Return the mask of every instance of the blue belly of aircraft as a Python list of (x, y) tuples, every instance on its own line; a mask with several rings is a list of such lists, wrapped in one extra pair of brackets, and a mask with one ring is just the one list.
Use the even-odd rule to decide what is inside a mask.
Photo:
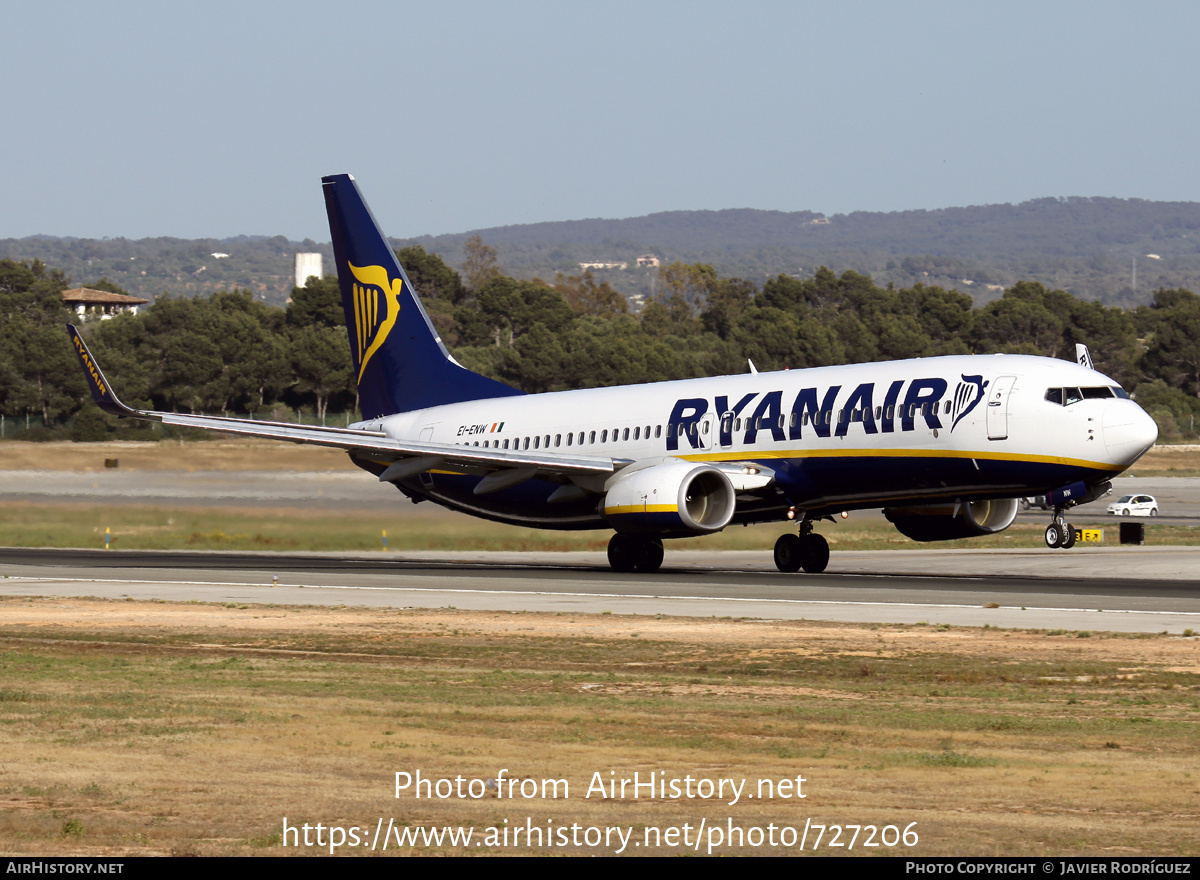
[[(798, 507), (816, 515), (846, 510), (874, 508), (950, 500), (968, 501), (1038, 494), (1079, 481), (1089, 483), (1112, 476), (1107, 470), (1047, 462), (929, 457), (877, 457), (849, 456), (785, 460), (763, 459), (755, 462), (776, 472), (776, 484), (759, 493), (741, 495), (732, 523), (781, 521), (789, 507)], [(598, 513), (599, 495), (553, 504), (547, 500), (562, 484), (536, 479), (487, 495), (474, 495), (480, 476), (439, 472), (405, 480), (401, 490), (412, 497), (425, 498), (455, 510), (512, 525), (561, 530), (609, 528), (609, 523)]]

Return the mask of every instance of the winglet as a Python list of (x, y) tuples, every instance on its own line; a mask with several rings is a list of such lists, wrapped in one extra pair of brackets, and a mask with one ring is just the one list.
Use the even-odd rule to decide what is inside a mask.
[(86, 379), (96, 404), (105, 411), (111, 414), (124, 417), (136, 417), (145, 418), (146, 414), (125, 405), (117, 398), (75, 326), (66, 324), (74, 348), (79, 358)]

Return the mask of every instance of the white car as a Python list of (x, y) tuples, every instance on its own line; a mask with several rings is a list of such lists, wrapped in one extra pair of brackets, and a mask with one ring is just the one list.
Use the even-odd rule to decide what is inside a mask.
[(1154, 517), (1158, 515), (1158, 506), (1154, 497), (1147, 495), (1125, 495), (1107, 506), (1108, 515), (1133, 516), (1147, 516)]

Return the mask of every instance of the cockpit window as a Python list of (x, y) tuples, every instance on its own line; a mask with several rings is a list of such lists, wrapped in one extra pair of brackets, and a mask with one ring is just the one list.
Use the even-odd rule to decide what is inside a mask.
[(1045, 400), (1058, 405), (1068, 406), (1083, 400), (1106, 399), (1117, 397), (1127, 398), (1128, 394), (1118, 387), (1104, 386), (1078, 387), (1052, 388), (1046, 391)]

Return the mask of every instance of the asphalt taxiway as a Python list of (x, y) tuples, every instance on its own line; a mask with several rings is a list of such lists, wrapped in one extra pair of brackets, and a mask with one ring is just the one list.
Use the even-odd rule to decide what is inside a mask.
[(635, 614), (916, 623), (1049, 629), (1180, 633), (1200, 629), (1200, 548), (1116, 547), (1071, 550), (938, 550), (834, 552), (828, 571), (820, 575), (780, 575), (763, 552), (668, 551), (662, 571), (651, 575), (613, 573), (600, 553), (466, 553), (280, 554), (0, 549), (0, 594), (12, 596), (92, 596), (117, 599), (391, 607), (451, 607), (476, 610)]

